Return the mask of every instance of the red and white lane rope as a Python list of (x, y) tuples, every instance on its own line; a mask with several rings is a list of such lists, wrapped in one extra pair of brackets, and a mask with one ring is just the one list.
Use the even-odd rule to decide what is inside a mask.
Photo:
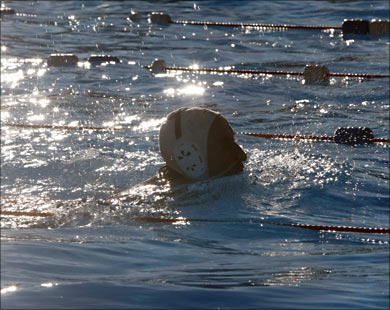
[(342, 30), (342, 27), (338, 26), (327, 26), (305, 25), (300, 25), (278, 24), (272, 24), (250, 23), (242, 23), (224, 22), (220, 22), (204, 21), (206, 22), (197, 21), (173, 20), (170, 21), (171, 24), (192, 25), (209, 26), (231, 27), (236, 28), (265, 28), (288, 29), (293, 29), (328, 30), (332, 29), (337, 30)]
[(236, 69), (214, 68), (189, 67), (177, 66), (166, 66), (164, 59), (157, 59), (149, 66), (144, 66), (145, 69), (149, 69), (153, 73), (158, 74), (162, 73), (166, 73), (166, 71), (175, 71), (188, 72), (203, 73), (226, 74), (238, 74), (261, 75), (271, 75), (294, 76), (302, 76), (306, 78), (311, 77), (310, 79), (314, 79), (310, 76), (316, 75), (318, 76), (317, 80), (322, 80), (326, 77), (351, 78), (365, 78), (369, 79), (380, 78), (390, 78), (390, 75), (375, 74), (357, 73), (331, 73), (326, 66), (318, 65), (306, 65), (304, 72), (284, 71), (260, 70)]
[[(369, 128), (355, 127), (342, 127), (337, 130), (334, 136), (325, 136), (280, 134), (260, 133), (238, 132), (236, 133), (243, 135), (262, 138), (275, 139), (293, 139), (304, 140), (327, 141), (332, 141), (339, 143), (349, 144), (354, 143), (358, 144), (365, 143), (390, 143), (390, 139), (384, 138), (375, 138), (372, 132)], [(129, 131), (133, 129), (127, 127), (84, 126), (67, 126), (57, 125), (35, 124), (5, 123), (0, 126), (33, 129), (67, 130), (77, 130), (86, 131), (90, 130), (105, 131)]]
[(74, 126), (58, 125), (36, 124), (30, 124), (10, 123), (2, 123), (1, 126), (9, 127), (13, 127), (31, 129), (42, 129), (63, 130), (95, 130), (122, 131), (131, 130), (131, 128), (125, 127), (116, 127), (94, 126)]
[[(241, 28), (253, 28), (260, 29), (264, 28), (275, 29), (291, 29), (314, 30), (329, 30), (331, 31), (336, 30), (341, 31), (345, 34), (389, 35), (390, 21), (388, 20), (378, 20), (374, 19), (370, 21), (362, 19), (345, 19), (341, 26), (331, 26), (309, 25), (274, 24), (254, 23), (217, 22), (211, 21), (200, 21), (178, 20), (173, 20), (167, 13), (161, 12), (152, 12), (150, 15), (149, 22), (159, 24), (170, 24), (191, 25), (207, 27), (209, 26)], [(140, 17), (139, 13), (132, 12), (130, 16), (131, 20), (135, 20)]]
[[(314, 230), (317, 231), (342, 232), (374, 234), (390, 234), (390, 229), (386, 228), (368, 227), (339, 226), (327, 225), (318, 225), (294, 223), (279, 223), (270, 221), (253, 219), (247, 220), (233, 220), (211, 219), (182, 218), (167, 218), (145, 217), (136, 217), (132, 219), (152, 223), (178, 223), (182, 222), (187, 223), (193, 222), (214, 223), (243, 223), (252, 224), (269, 225), (291, 227)], [(52, 217), (56, 214), (48, 212), (37, 212), (33, 211), (31, 212), (23, 211), (25, 212), (11, 211), (0, 211), (0, 216), (33, 217)]]
[(249, 219), (251, 220), (232, 220), (210, 219), (181, 218), (167, 218), (145, 217), (136, 217), (135, 219), (147, 222), (156, 223), (176, 223), (183, 222), (188, 223), (193, 222), (216, 223), (245, 223), (252, 224), (271, 225), (300, 228), (313, 230), (320, 231), (343, 232), (363, 233), (378, 234), (390, 234), (390, 229), (386, 228), (359, 227), (345, 226), (319, 225), (302, 224), (288, 223), (280, 223), (263, 220)]
[[(305, 140), (328, 141), (334, 141), (338, 143), (353, 143), (353, 142), (360, 143), (374, 143), (372, 142), (381, 143), (390, 143), (390, 139), (382, 138), (378, 138), (362, 137), (359, 133), (356, 135), (347, 133), (345, 137), (339, 137), (338, 135), (334, 136), (324, 136), (302, 135), (291, 135), (277, 134), (259, 133), (239, 132), (239, 134), (256, 137), (271, 139), (292, 139)], [(360, 141), (363, 139), (365, 141)]]

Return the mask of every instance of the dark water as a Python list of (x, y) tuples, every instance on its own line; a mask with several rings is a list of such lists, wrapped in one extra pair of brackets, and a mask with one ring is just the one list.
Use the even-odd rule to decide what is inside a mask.
[[(158, 129), (168, 113), (181, 106), (202, 106), (221, 112), (237, 131), (316, 135), (332, 135), (338, 127), (363, 126), (371, 128), (377, 138), (389, 138), (389, 79), (333, 78), (328, 85), (305, 85), (301, 77), (192, 74), (187, 73), (155, 76), (143, 68), (156, 58), (165, 59), (169, 66), (234, 67), (250, 69), (300, 71), (309, 63), (325, 64), (331, 72), (389, 74), (389, 38), (372, 36), (345, 36), (340, 32), (289, 30), (242, 29), (148, 24), (147, 13), (164, 10), (175, 20), (191, 20), (340, 26), (344, 18), (389, 19), (388, 1), (108, 1), (3, 1), (17, 14), (1, 16), (1, 181), (2, 211), (54, 212), (54, 218), (4, 217), (1, 221), (1, 308), (200, 308), (387, 309), (389, 305), (389, 239), (388, 235), (321, 232), (291, 227), (253, 224), (248, 220), (263, 219), (275, 222), (368, 227), (389, 227), (389, 147), (381, 144), (353, 147), (336, 143), (261, 139), (237, 134), (237, 140), (248, 154), (244, 173), (236, 176), (196, 183), (172, 192), (166, 189), (136, 188), (125, 202), (109, 205), (99, 202), (156, 174), (163, 163), (158, 146)], [(100, 130), (65, 130), (12, 127), (7, 123), (68, 126), (125, 126), (128, 131)], [(231, 220), (225, 223), (206, 222), (152, 223), (136, 220), (138, 215)], [(46, 60), (51, 53), (74, 53), (80, 61), (77, 67), (47, 67)], [(93, 54), (110, 54), (119, 58), (121, 63), (89, 67), (85, 61)], [(134, 22), (129, 19), (131, 9), (142, 13), (141, 20)]]

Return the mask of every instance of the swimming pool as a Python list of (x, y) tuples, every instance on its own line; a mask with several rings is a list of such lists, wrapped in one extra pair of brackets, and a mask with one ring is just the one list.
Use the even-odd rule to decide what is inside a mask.
[[(253, 29), (149, 24), (146, 15), (153, 11), (166, 11), (173, 19), (255, 23), (340, 26), (344, 18), (389, 19), (389, 1), (162, 1), (4, 1), (16, 13), (1, 17), (1, 181), (2, 211), (55, 212), (53, 217), (2, 216), (1, 265), (1, 299), (3, 308), (324, 308), (364, 309), (389, 307), (389, 235), (327, 232), (249, 222), (262, 219), (273, 222), (389, 228), (389, 146), (384, 144), (352, 146), (328, 142), (264, 139), (237, 134), (237, 141), (249, 155), (243, 174), (193, 184), (172, 192), (158, 191), (138, 193), (119, 205), (106, 205), (99, 202), (156, 174), (163, 163), (158, 146), (159, 127), (168, 113), (180, 107), (201, 106), (220, 112), (228, 119), (235, 131), (332, 136), (338, 127), (363, 126), (371, 128), (377, 138), (389, 138), (389, 79), (332, 78), (329, 85), (305, 85), (301, 76), (177, 73), (155, 76), (143, 67), (157, 58), (165, 60), (169, 66), (229, 67), (281, 71), (302, 71), (309, 62), (326, 65), (331, 72), (389, 74), (389, 38), (358, 35), (348, 37), (337, 31)], [(46, 67), (46, 58), (53, 53), (72, 53), (80, 59), (80, 67)], [(125, 127), (129, 130), (88, 130), (17, 127), (4, 124), (31, 124), (35, 125)], [(156, 223), (136, 220), (138, 216), (197, 218), (205, 222)], [(117, 64), (88, 66), (86, 61), (92, 54), (110, 54), (122, 60)], [(136, 22), (129, 20), (130, 10), (142, 13), (142, 18)]]

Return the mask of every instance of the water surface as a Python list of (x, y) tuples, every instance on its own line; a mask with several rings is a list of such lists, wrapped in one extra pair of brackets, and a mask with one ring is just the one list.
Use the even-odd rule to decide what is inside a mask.
[[(344, 18), (389, 19), (389, 1), (162, 1), (3, 1), (17, 14), (1, 16), (1, 181), (2, 211), (55, 212), (52, 218), (2, 217), (1, 296), (3, 308), (286, 308), (388, 309), (389, 305), (389, 239), (388, 235), (322, 232), (289, 227), (253, 224), (248, 220), (261, 219), (274, 222), (369, 227), (389, 227), (389, 147), (381, 144), (351, 146), (322, 142), (260, 139), (237, 134), (237, 140), (249, 156), (241, 175), (197, 183), (175, 190), (140, 188), (126, 200), (116, 204), (102, 203), (107, 197), (131, 187), (156, 174), (163, 163), (158, 146), (158, 131), (167, 114), (177, 108), (197, 106), (210, 108), (223, 114), (237, 131), (315, 135), (333, 135), (338, 127), (363, 126), (371, 128), (377, 138), (389, 138), (389, 79), (331, 79), (330, 85), (305, 85), (301, 77), (232, 75), (184, 73), (155, 76), (143, 68), (157, 58), (165, 59), (168, 66), (233, 67), (244, 69), (302, 71), (307, 63), (324, 64), (333, 72), (389, 74), (389, 38), (373, 36), (344, 36), (341, 32), (323, 31), (244, 29), (148, 24), (147, 13), (163, 9), (175, 20), (190, 20), (340, 26)], [(7, 123), (46, 125), (125, 127), (130, 130), (63, 130), (10, 127)], [(232, 222), (149, 223), (135, 219), (139, 215), (227, 220)], [(74, 67), (47, 67), (46, 60), (51, 53), (71, 53), (78, 56), (81, 65)], [(120, 63), (89, 67), (85, 61), (93, 54), (109, 54), (120, 58)], [(143, 14), (137, 22), (129, 20), (130, 9)]]

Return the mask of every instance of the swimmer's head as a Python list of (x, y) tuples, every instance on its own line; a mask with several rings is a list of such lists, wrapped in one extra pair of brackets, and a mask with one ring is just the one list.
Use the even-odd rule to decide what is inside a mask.
[(168, 167), (174, 170), (185, 177), (194, 181), (234, 174), (241, 172), (243, 169), (242, 161), (246, 160), (246, 155), (239, 145), (237, 145), (234, 139), (234, 132), (228, 122), (221, 114), (207, 109), (199, 108), (181, 108), (168, 115), (166, 122), (163, 123), (160, 130), (160, 146), (161, 154), (165, 161)]

